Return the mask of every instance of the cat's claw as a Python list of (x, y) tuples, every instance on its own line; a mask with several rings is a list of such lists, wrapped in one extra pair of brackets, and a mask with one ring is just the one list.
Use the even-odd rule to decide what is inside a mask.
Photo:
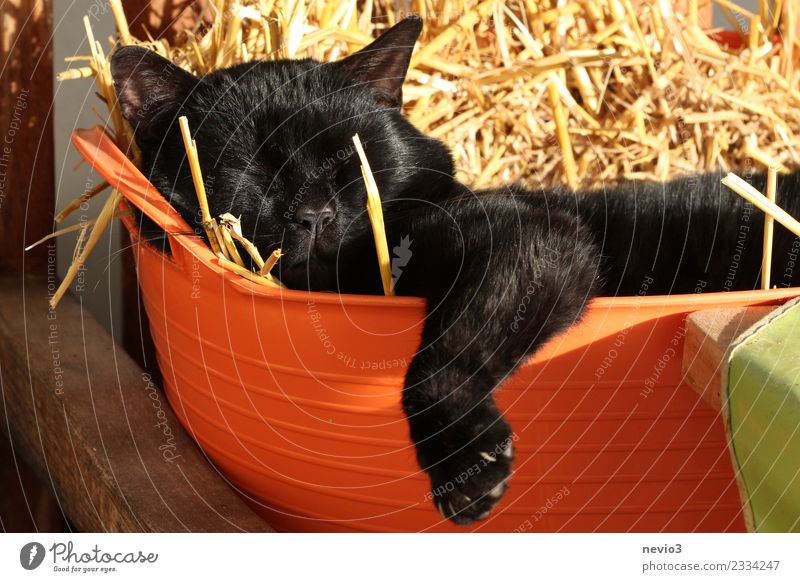
[(481, 497), (473, 501), (471, 497), (459, 492), (445, 492), (442, 496), (447, 500), (436, 502), (436, 507), (441, 515), (459, 525), (467, 525), (486, 518), (491, 512), (494, 506), (506, 492), (508, 479), (506, 479), (492, 488)]
[[(513, 446), (509, 443), (496, 454), (481, 452), (476, 453), (469, 451), (456, 454), (442, 463), (445, 466), (439, 467), (431, 472), (432, 492), (435, 506), (442, 516), (459, 525), (467, 525), (486, 518), (496, 504), (503, 496), (507, 490), (514, 453)], [(448, 479), (443, 479), (444, 475), (452, 476)]]

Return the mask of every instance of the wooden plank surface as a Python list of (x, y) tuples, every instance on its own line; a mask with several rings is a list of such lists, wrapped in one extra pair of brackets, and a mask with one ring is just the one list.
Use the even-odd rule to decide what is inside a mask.
[(54, 313), (47, 309), (48, 285), (44, 279), (0, 279), (0, 382), (3, 404), (1, 424), (15, 449), (51, 487), (69, 519), (82, 531), (270, 531), (269, 527), (244, 504), (184, 432), (161, 391), (138, 366), (72, 298), (67, 296)]

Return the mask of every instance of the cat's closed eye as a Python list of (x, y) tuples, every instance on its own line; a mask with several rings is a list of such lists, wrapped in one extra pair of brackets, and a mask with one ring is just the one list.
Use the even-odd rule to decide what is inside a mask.
[(350, 152), (342, 159), (338, 159), (333, 165), (331, 176), (334, 178), (339, 177), (339, 175), (345, 173), (345, 171), (357, 169), (357, 165), (354, 160), (356, 159), (355, 152)]

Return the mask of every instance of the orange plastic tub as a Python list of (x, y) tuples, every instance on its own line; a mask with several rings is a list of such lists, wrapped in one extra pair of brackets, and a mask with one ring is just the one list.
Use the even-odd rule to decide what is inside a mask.
[[(688, 312), (709, 307), (780, 303), (800, 293), (800, 289), (663, 297), (595, 299), (584, 322), (556, 339), (515, 374), (498, 393), (498, 401), (515, 431), (518, 459), (508, 493), (488, 519), (464, 529), (443, 521), (430, 502), (427, 476), (418, 469), (399, 400), (405, 370), (418, 344), (424, 310), (422, 299), (342, 295), (270, 289), (256, 285), (219, 267), (212, 252), (198, 238), (170, 235), (171, 259), (144, 243), (135, 244), (139, 280), (169, 400), (185, 428), (246, 499), (276, 529), (290, 531), (743, 531), (741, 508), (721, 420), (694, 391), (681, 383), (682, 324)], [(188, 226), (99, 128), (75, 132), (73, 142), (90, 163), (131, 202), (171, 233), (187, 232)], [(136, 243), (137, 232), (130, 219), (127, 224)]]

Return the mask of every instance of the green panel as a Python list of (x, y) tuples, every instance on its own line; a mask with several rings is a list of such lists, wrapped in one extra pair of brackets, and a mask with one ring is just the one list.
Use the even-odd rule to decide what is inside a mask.
[(727, 379), (727, 403), (729, 439), (734, 457), (740, 471), (740, 486), (748, 504), (754, 530), (764, 532), (800, 532), (800, 303), (793, 302), (750, 330), (750, 334), (730, 351)]

